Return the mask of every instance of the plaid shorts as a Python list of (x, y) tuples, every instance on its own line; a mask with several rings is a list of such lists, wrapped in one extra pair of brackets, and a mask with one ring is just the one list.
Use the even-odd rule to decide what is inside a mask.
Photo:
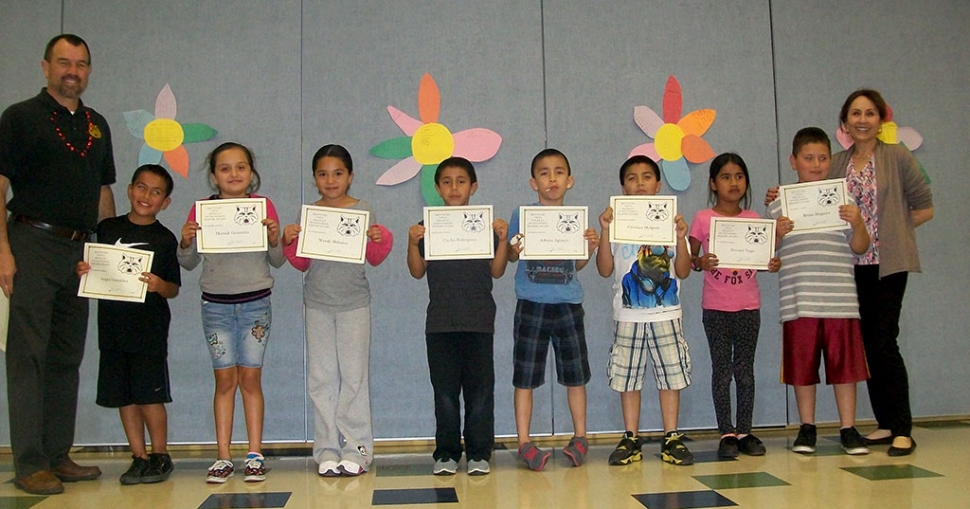
[(648, 352), (652, 361), (655, 380), (658, 390), (682, 390), (691, 384), (691, 365), (688, 345), (683, 335), (681, 319), (656, 322), (615, 322), (615, 338), (611, 348), (608, 369), (609, 386), (617, 392), (639, 391), (643, 388)]
[(581, 304), (562, 303), (546, 304), (518, 299), (514, 320), (514, 365), (513, 386), (522, 389), (535, 389), (543, 384), (548, 348), (551, 342), (554, 350), (558, 383), (565, 386), (581, 386), (587, 383), (591, 376), (584, 327), (584, 311)]

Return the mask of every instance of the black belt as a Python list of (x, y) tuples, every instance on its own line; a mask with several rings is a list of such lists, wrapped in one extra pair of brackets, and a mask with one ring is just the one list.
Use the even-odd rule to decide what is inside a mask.
[(83, 241), (89, 238), (92, 232), (86, 231), (80, 231), (53, 225), (37, 220), (21, 214), (14, 214), (15, 221), (24, 223), (34, 227), (51, 233), (59, 237), (66, 238), (75, 241)]

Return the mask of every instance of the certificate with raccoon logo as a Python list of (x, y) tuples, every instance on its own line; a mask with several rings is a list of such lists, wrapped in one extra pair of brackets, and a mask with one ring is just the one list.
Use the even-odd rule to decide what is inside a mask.
[(483, 206), (456, 206), (424, 207), (424, 257), (426, 261), (466, 259), (494, 259), (494, 234), (492, 228), (493, 208), (490, 204)]
[(201, 200), (196, 202), (196, 220), (200, 226), (197, 236), (198, 253), (226, 253), (268, 251), (267, 227), (261, 223), (267, 216), (265, 198), (238, 199)]
[(677, 213), (677, 198), (673, 196), (629, 196), (611, 196), (610, 205), (613, 211), (613, 218), (609, 230), (609, 239), (611, 243), (619, 243), (639, 245), (676, 245), (676, 236), (674, 219)]
[(366, 232), (369, 226), (369, 211), (305, 205), (302, 208), (300, 224), (301, 230), (298, 238), (297, 255), (302, 257), (348, 263), (363, 264), (365, 260), (367, 236)]
[(831, 179), (826, 180), (788, 185), (779, 187), (779, 197), (781, 201), (782, 215), (792, 220), (794, 225), (791, 234), (847, 229), (851, 225), (839, 218), (839, 209), (841, 205), (848, 204), (846, 183), (845, 179)]
[(82, 297), (109, 300), (144, 303), (147, 291), (147, 282), (142, 281), (142, 273), (151, 272), (154, 253), (150, 251), (132, 248), (120, 245), (85, 243), (83, 260), (91, 266), (90, 271), (81, 277), (77, 296)]
[(589, 259), (588, 243), (584, 237), (588, 222), (588, 206), (521, 206), (519, 215), (521, 238), (519, 242), (525, 243), (518, 258), (525, 260), (552, 260)]
[(714, 254), (718, 259), (718, 269), (744, 269), (767, 270), (769, 263), (775, 252), (775, 220), (769, 219), (755, 219), (724, 217), (711, 217), (708, 252)]

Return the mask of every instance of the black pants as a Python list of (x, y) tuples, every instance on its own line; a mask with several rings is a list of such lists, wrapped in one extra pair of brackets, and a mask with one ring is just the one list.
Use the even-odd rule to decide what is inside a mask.
[(426, 333), (427, 354), (431, 381), (434, 393), (436, 426), (436, 446), (433, 456), (435, 460), (445, 459), (460, 460), (462, 453), (461, 439), (462, 435), (460, 395), (464, 398), (465, 409), (464, 434), (467, 459), (472, 460), (489, 460), (494, 444), (494, 379), (493, 334), (469, 332)]
[(861, 328), (870, 374), (867, 386), (872, 409), (880, 429), (889, 429), (894, 436), (910, 436), (912, 427), (907, 370), (898, 346), (899, 324), (902, 303), (908, 278), (908, 272), (898, 273), (879, 279), (879, 265), (860, 265), (855, 267), (855, 276), (860, 307)]
[(79, 280), (74, 268), (83, 255), (83, 242), (61, 238), (23, 223), (9, 221), (8, 226), (9, 243), (17, 265), (10, 305), (6, 367), (11, 442), (15, 471), (18, 478), (55, 465), (66, 460), (74, 439), (79, 380), (79, 367), (83, 357), (88, 318), (88, 300), (77, 297)]

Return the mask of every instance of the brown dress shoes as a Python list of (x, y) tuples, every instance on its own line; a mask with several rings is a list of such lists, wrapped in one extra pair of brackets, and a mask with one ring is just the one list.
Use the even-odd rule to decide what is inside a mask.
[(39, 495), (49, 495), (61, 493), (65, 490), (61, 481), (48, 470), (40, 470), (30, 475), (21, 478), (15, 479), (14, 483), (16, 487), (30, 494)]
[(51, 467), (50, 472), (63, 482), (72, 482), (92, 480), (96, 479), (101, 476), (102, 472), (97, 466), (81, 466), (77, 464), (69, 458), (55, 466)]

